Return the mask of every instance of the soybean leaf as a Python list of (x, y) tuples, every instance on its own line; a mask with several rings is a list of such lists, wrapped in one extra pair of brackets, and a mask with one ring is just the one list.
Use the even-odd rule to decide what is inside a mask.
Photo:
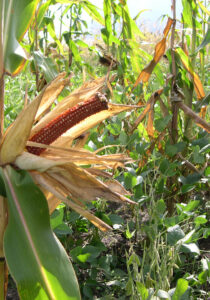
[(189, 295), (187, 295), (188, 285), (188, 284), (187, 280), (181, 278), (181, 279), (178, 280), (176, 288), (174, 293), (172, 297), (172, 300), (185, 300), (189, 299)]
[(178, 241), (182, 239), (185, 235), (183, 231), (179, 225), (174, 225), (176, 226), (169, 227), (167, 230), (167, 240), (170, 245), (175, 245), (177, 242)]

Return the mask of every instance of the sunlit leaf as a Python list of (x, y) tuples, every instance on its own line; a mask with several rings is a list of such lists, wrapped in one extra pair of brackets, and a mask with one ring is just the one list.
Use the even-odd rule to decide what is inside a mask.
[(199, 77), (193, 69), (191, 62), (189, 58), (181, 48), (177, 48), (175, 51), (179, 56), (185, 68), (189, 73), (190, 74), (194, 84), (195, 89), (197, 96), (198, 99), (200, 100), (205, 97), (205, 93), (203, 87), (203, 86)]
[(50, 35), (56, 43), (59, 49), (61, 54), (64, 54), (64, 50), (62, 45), (56, 34), (53, 22), (51, 22), (47, 25), (47, 29)]
[(178, 279), (176, 288), (174, 293), (172, 297), (172, 300), (180, 300), (181, 298), (183, 299), (187, 299), (185, 300), (191, 299), (186, 295), (184, 294), (187, 292), (188, 288), (188, 281), (184, 279), (180, 278), (181, 279)]
[(88, 14), (94, 19), (102, 25), (103, 25), (104, 27), (105, 23), (103, 18), (98, 11), (96, 6), (91, 3), (92, 2), (85, 0), (87, 1), (82, 1), (81, 4)]
[(202, 11), (210, 16), (210, 11), (200, 2), (202, 1), (197, 1)]
[(3, 0), (4, 6), (3, 18), (4, 20), (4, 28), (3, 35), (4, 47), (3, 51), (4, 57), (4, 67), (7, 73), (12, 75), (16, 75), (20, 71), (24, 65), (26, 59), (26, 55), (20, 44), (19, 44), (26, 32), (34, 16), (36, 7), (39, 1), (40, 0), (15, 0), (11, 1)]
[(195, 49), (195, 53), (196, 53), (206, 47), (210, 42), (210, 26), (209, 24), (208, 29), (205, 36), (203, 40), (196, 50)]
[(33, 28), (41, 29), (40, 28), (41, 25), (46, 12), (48, 10), (50, 3), (51, 5), (51, 0), (49, 0), (45, 3), (41, 4), (37, 12), (37, 15), (35, 19), (33, 24)]

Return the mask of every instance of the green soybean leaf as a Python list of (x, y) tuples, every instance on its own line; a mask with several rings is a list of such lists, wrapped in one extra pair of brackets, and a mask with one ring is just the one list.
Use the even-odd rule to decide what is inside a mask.
[(172, 116), (170, 115), (165, 116), (167, 117), (157, 119), (156, 121), (155, 119), (155, 127), (157, 131), (161, 132), (165, 129), (169, 122), (172, 118)]
[(4, 241), (4, 250), (9, 270), (11, 274), (16, 282), (19, 294), (22, 300), (37, 299), (37, 300), (50, 299), (70, 299), (75, 300), (80, 299), (80, 293), (76, 277), (70, 261), (64, 249), (51, 230), (50, 225), (48, 206), (45, 197), (32, 180), (29, 174), (25, 171), (16, 171), (11, 166), (7, 166), (0, 171), (4, 180), (8, 202), (9, 216), (8, 225), (5, 232)]
[(148, 299), (149, 293), (147, 289), (141, 282), (137, 281), (136, 284), (137, 289), (139, 294), (140, 295), (142, 300), (144, 300)]
[(189, 244), (183, 243), (181, 247), (181, 251), (183, 251), (185, 253), (190, 253), (200, 255), (200, 251), (198, 247), (195, 243), (191, 243)]
[(179, 142), (179, 143), (171, 145), (171, 144), (166, 145), (166, 154), (171, 157), (172, 157), (178, 153), (178, 152), (182, 152), (185, 148), (186, 147), (186, 143), (184, 142)]
[(1, 16), (4, 21), (3, 36), (3, 41), (4, 45), (3, 49), (4, 61), (4, 68), (6, 72), (12, 75), (18, 74), (24, 65), (26, 58), (25, 52), (19, 44), (23, 38), (33, 18), (37, 4), (38, 4), (39, 0), (16, 0), (10, 1), (6, 0), (2, 0), (1, 3), (2, 7), (1, 8), (1, 12), (3, 15)]
[(184, 194), (189, 192), (193, 190), (194, 188), (195, 190), (195, 185), (193, 184), (184, 184), (181, 188), (181, 193)]
[(167, 230), (167, 240), (170, 245), (174, 245), (180, 240), (183, 238), (184, 238), (185, 235), (183, 231), (179, 225), (174, 225), (176, 226), (169, 227)]
[(172, 297), (172, 300), (185, 300), (189, 299), (189, 296), (187, 295), (188, 285), (188, 281), (184, 279), (183, 280), (182, 278), (178, 280), (176, 288), (174, 293)]
[(194, 221), (196, 225), (204, 224), (207, 223), (207, 220), (205, 215), (199, 215), (201, 216), (197, 216)]

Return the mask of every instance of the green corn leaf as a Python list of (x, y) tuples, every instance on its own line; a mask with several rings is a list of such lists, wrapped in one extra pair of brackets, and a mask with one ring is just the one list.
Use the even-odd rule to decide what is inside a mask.
[(187, 0), (182, 0), (183, 12), (183, 19), (186, 27), (192, 27), (192, 10), (191, 1)]
[(107, 39), (108, 45), (111, 45), (111, 39), (110, 39), (112, 35), (112, 29), (111, 12), (111, 0), (108, 0), (103, 2), (103, 6), (105, 22), (106, 29), (107, 35)]
[(99, 23), (104, 26), (105, 24), (104, 19), (100, 14), (97, 9), (97, 7), (88, 1), (82, 1), (81, 4), (86, 12), (91, 16), (89, 17), (91, 17)]
[(35, 10), (39, 0), (1, 0), (2, 10), (2, 19), (4, 20), (3, 29), (3, 45), (4, 67), (5, 71), (13, 76), (19, 73), (23, 66), (26, 60), (26, 56), (24, 51), (19, 44), (23, 38), (34, 16)]
[(46, 81), (49, 82), (53, 80), (58, 74), (58, 71), (56, 66), (54, 62), (51, 58), (47, 57), (44, 57), (42, 53), (35, 50), (33, 54), (34, 60), (38, 66), (43, 71)]
[(60, 41), (56, 35), (54, 26), (53, 22), (51, 22), (47, 25), (47, 29), (50, 35), (56, 43), (59, 49), (61, 54), (63, 55), (64, 54), (64, 50), (62, 45)]
[(195, 53), (196, 53), (206, 47), (210, 42), (210, 26), (209, 24), (208, 29), (205, 36), (203, 40), (196, 50), (195, 49)]
[(42, 4), (39, 8), (37, 15), (36, 25), (37, 29), (40, 29), (40, 27), (44, 18), (45, 14), (48, 9), (50, 4), (51, 4), (51, 0), (46, 1), (48, 2)]
[(5, 185), (8, 202), (9, 218), (4, 237), (4, 251), (10, 273), (16, 282), (19, 294), (22, 300), (27, 300), (34, 299), (38, 300), (49, 299), (76, 300), (80, 299), (80, 293), (76, 277), (70, 261), (63, 247), (53, 233), (50, 226), (49, 214), (47, 202), (44, 196), (32, 180), (29, 174), (25, 171), (16, 171), (10, 165), (0, 169)]

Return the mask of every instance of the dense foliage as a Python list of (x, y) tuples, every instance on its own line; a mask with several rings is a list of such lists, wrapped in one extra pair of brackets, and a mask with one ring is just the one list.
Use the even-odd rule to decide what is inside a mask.
[[(126, 205), (106, 202), (103, 198), (86, 205), (97, 216), (114, 229), (110, 232), (101, 232), (86, 219), (61, 203), (52, 214), (50, 220), (53, 230), (64, 246), (71, 259), (78, 278), (83, 299), (143, 299), (208, 299), (210, 269), (209, 254), (209, 206), (209, 142), (208, 82), (209, 12), (205, 1), (183, 0), (182, 20), (176, 20), (175, 0), (173, 2), (172, 17), (168, 21), (162, 34), (148, 34), (140, 31), (136, 23), (141, 14), (132, 20), (126, 1), (118, 1), (104, 0), (103, 14), (89, 1), (49, 1), (40, 1), (33, 21), (21, 45), (30, 53), (30, 58), (26, 64), (22, 73), (15, 77), (5, 77), (5, 128), (10, 125), (24, 105), (24, 97), (30, 99), (62, 71), (72, 74), (70, 87), (64, 89), (59, 100), (87, 80), (107, 75), (107, 86), (106, 95), (110, 102), (136, 106), (132, 112), (124, 112), (102, 123), (97, 127), (91, 130), (84, 148), (93, 152), (100, 148), (100, 154), (124, 153), (133, 160), (123, 168), (119, 163), (112, 174), (107, 172), (109, 178), (113, 175), (131, 194), (129, 196), (137, 205)], [(98, 41), (94, 39), (83, 16), (83, 11), (89, 13), (92, 18), (101, 25), (101, 35)], [(60, 36), (55, 31), (58, 12), (60, 16)], [(61, 26), (69, 20), (69, 30), (64, 32)], [(86, 36), (92, 36), (87, 42)]]

